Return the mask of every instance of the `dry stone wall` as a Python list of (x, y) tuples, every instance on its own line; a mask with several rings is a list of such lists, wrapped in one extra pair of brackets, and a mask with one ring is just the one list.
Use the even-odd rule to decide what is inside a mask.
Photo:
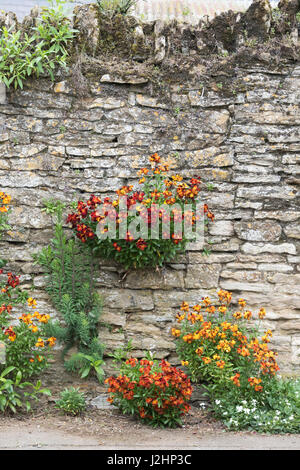
[[(129, 272), (126, 277), (119, 266), (101, 261), (97, 280), (99, 292), (103, 295), (104, 310), (98, 335), (110, 351), (131, 339), (137, 356), (148, 349), (156, 351), (158, 357), (167, 357), (176, 361), (170, 329), (182, 300), (197, 304), (206, 294), (216, 300), (219, 287), (232, 291), (234, 301), (243, 296), (254, 313), (264, 306), (268, 313), (263, 325), (273, 331), (272, 345), (280, 353), (279, 362), (284, 373), (300, 373), (300, 208), (299, 203), (300, 163), (300, 62), (294, 57), (272, 63), (265, 57), (261, 60), (254, 59), (252, 46), (248, 48), (249, 60), (244, 59), (234, 67), (234, 78), (222, 74), (201, 78), (202, 68), (198, 75), (174, 78), (168, 83), (168, 100), (145, 71), (136, 67), (129, 75), (119, 72), (126, 69), (126, 59), (101, 65), (99, 71), (84, 75), (89, 94), (80, 94), (73, 77), (65, 76), (53, 83), (46, 79), (35, 80), (27, 83), (23, 91), (9, 91), (0, 103), (0, 188), (12, 195), (13, 209), (10, 219), (12, 229), (1, 242), (1, 255), (10, 260), (9, 269), (22, 274), (23, 284), (32, 286), (39, 303), (40, 311), (53, 312), (44, 290), (44, 277), (39, 267), (33, 263), (32, 255), (48, 243), (52, 236), (53, 220), (42, 210), (44, 199), (55, 198), (64, 201), (87, 198), (90, 194), (110, 195), (123, 184), (137, 184), (136, 171), (147, 164), (147, 157), (157, 151), (170, 165), (171, 171), (186, 176), (201, 174), (203, 182), (203, 200), (208, 202), (216, 217), (215, 223), (210, 225), (206, 240), (210, 255), (206, 256), (198, 245), (193, 245), (175, 262), (158, 271)], [(156, 66), (151, 63), (153, 74)]]

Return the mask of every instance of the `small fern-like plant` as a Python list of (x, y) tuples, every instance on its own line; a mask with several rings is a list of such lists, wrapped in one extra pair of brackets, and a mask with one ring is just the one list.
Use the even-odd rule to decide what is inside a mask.
[[(102, 360), (104, 347), (99, 341), (97, 327), (102, 310), (102, 301), (100, 296), (96, 293), (94, 284), (95, 270), (94, 258), (88, 248), (79, 243), (74, 237), (68, 239), (63, 228), (63, 212), (65, 205), (58, 201), (51, 201), (46, 203), (45, 212), (56, 216), (56, 221), (53, 238), (49, 246), (44, 248), (35, 258), (37, 263), (46, 269), (46, 290), (55, 308), (61, 315), (63, 321), (50, 321), (47, 326), (49, 335), (56, 337), (65, 346), (62, 353), (64, 359), (66, 354), (72, 347), (76, 347), (78, 352), (93, 356), (93, 361)], [(76, 368), (67, 363), (70, 359), (65, 363), (69, 371)]]

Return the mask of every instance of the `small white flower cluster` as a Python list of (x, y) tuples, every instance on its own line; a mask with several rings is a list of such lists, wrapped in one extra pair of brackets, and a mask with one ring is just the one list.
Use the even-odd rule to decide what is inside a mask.
[(247, 429), (254, 429), (263, 432), (278, 432), (278, 430), (288, 429), (292, 425), (297, 426), (296, 421), (297, 419), (293, 412), (293, 406), (290, 401), (283, 401), (279, 403), (279, 409), (273, 409), (261, 403), (258, 403), (256, 399), (243, 400), (238, 404), (228, 404), (228, 400), (217, 399), (214, 402), (216, 412), (220, 416), (224, 423), (228, 428), (234, 430)]

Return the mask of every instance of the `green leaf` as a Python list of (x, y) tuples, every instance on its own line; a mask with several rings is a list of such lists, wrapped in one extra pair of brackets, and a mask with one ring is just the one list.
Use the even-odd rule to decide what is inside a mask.
[(85, 368), (84, 368), (81, 374), (81, 378), (84, 378), (88, 376), (90, 372), (90, 368), (89, 366)]
[(8, 367), (1, 373), (0, 377), (4, 377), (8, 375), (11, 372), (16, 369), (14, 366), (10, 366)]

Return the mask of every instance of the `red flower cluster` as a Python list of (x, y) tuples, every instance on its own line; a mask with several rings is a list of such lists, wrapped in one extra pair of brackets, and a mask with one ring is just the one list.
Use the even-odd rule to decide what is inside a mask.
[[(149, 157), (151, 169), (143, 168), (137, 172), (140, 177), (139, 184), (144, 184), (143, 190), (134, 190), (133, 185), (125, 185), (116, 191), (117, 197), (113, 199), (107, 197), (102, 200), (93, 194), (87, 202), (77, 201), (77, 211), (68, 215), (67, 220), (71, 225), (77, 237), (84, 243), (91, 243), (101, 257), (114, 259), (126, 267), (160, 266), (166, 261), (173, 259), (177, 253), (182, 252), (188, 240), (183, 232), (188, 227), (194, 229), (197, 221), (204, 217), (213, 221), (214, 216), (205, 203), (200, 210), (197, 204), (197, 198), (201, 190), (201, 178), (197, 175), (191, 177), (187, 182), (183, 182), (183, 177), (177, 174), (167, 178), (164, 173), (168, 170), (168, 165), (161, 163), (161, 158), (157, 153)], [(134, 221), (137, 226), (143, 226), (147, 233), (142, 236), (134, 235), (130, 232), (130, 224)], [(112, 234), (108, 237), (97, 237), (98, 229), (103, 235), (109, 230), (110, 222), (114, 222)]]
[[(16, 288), (20, 283), (20, 278), (10, 272), (8, 273), (7, 274), (7, 280), (6, 284), (1, 290), (2, 293), (7, 293), (10, 287), (11, 288)], [(1, 275), (3, 271), (1, 269)]]
[(16, 334), (12, 326), (8, 326), (10, 327), (4, 330), (4, 334), (9, 337), (10, 341), (14, 341), (16, 337)]
[(169, 417), (171, 425), (175, 425), (174, 416), (178, 418), (189, 411), (190, 405), (187, 403), (190, 398), (192, 393), (192, 389), (190, 381), (184, 373), (179, 369), (170, 365), (166, 360), (162, 360), (158, 365), (156, 361), (145, 359), (139, 361), (135, 358), (130, 358), (126, 362), (118, 377), (109, 377), (106, 381), (109, 385), (108, 391), (111, 395), (108, 401), (118, 406), (122, 409), (128, 409), (125, 403), (129, 401), (131, 403), (130, 407), (143, 419), (154, 425), (162, 422), (162, 418)]

